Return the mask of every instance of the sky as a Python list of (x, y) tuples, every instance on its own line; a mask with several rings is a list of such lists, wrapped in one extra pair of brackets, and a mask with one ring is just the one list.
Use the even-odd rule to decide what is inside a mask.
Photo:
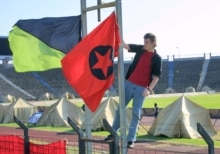
[[(157, 46), (156, 48), (159, 54), (164, 57), (175, 55), (180, 57), (185, 56), (192, 56), (202, 55), (205, 53), (211, 53), (214, 55), (220, 55), (220, 8), (219, 10), (220, 0), (122, 0), (122, 27), (123, 39), (126, 43), (143, 44), (143, 35), (149, 32), (156, 34), (157, 40)], [(20, 19), (37, 19), (45, 17), (52, 17), (73, 16), (81, 14), (80, 1), (78, 0), (10, 0), (5, 0), (0, 2), (0, 36), (7, 36), (13, 25)], [(97, 17), (97, 11), (92, 11), (87, 13), (87, 22), (88, 32), (94, 29), (99, 23)], [(112, 7), (101, 10), (101, 20), (103, 20), (116, 9)], [(96, 6), (97, 0), (87, 0), (87, 6)], [(125, 50), (124, 55), (125, 58), (129, 58), (133, 56), (133, 54), (128, 54)], [(113, 0), (102, 0), (102, 2), (109, 2)]]

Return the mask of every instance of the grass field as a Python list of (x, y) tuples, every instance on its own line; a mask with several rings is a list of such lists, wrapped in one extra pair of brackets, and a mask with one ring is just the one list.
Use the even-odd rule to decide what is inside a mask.
[[(185, 96), (194, 102), (204, 107), (204, 108), (211, 109), (219, 109), (220, 107), (220, 94), (206, 94), (202, 95), (193, 95)], [(143, 108), (153, 108), (155, 102), (157, 103), (159, 108), (164, 108), (170, 104), (171, 103), (178, 99), (181, 96), (172, 96), (168, 97), (150, 97), (145, 99), (143, 106)], [(131, 107), (131, 103), (129, 103), (128, 107)]]
[[(210, 94), (190, 95), (186, 95), (186, 97), (205, 108), (210, 109), (220, 109), (220, 93), (215, 93), (217, 94)], [(154, 107), (154, 103), (157, 103), (159, 108), (164, 108), (182, 96), (178, 95), (180, 96), (170, 96), (150, 97), (146, 97), (145, 102), (144, 100), (143, 108), (152, 108)], [(81, 107), (83, 104), (82, 100), (77, 100), (75, 104)], [(132, 100), (128, 105), (127, 107), (130, 108), (132, 107)], [(116, 96), (115, 100), (117, 101), (119, 100)]]

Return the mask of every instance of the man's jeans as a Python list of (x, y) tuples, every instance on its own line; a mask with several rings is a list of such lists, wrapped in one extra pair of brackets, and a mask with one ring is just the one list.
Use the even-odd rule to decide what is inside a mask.
[[(133, 97), (132, 110), (132, 117), (128, 133), (127, 137), (127, 141), (132, 141), (132, 142), (136, 141), (136, 134), (138, 127), (140, 119), (140, 117), (142, 113), (142, 108), (143, 102), (145, 97), (142, 94), (145, 88), (146, 87), (139, 86), (128, 81), (126, 81), (125, 86), (125, 105), (126, 107), (129, 102)], [(115, 114), (113, 125), (114, 126), (112, 126), (115, 131), (118, 131), (120, 126), (120, 108), (119, 105)], [(126, 118), (126, 115), (124, 115), (124, 118)]]

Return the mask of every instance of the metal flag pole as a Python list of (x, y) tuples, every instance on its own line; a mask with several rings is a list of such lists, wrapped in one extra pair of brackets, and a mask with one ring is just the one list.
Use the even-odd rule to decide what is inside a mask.
[[(127, 147), (126, 130), (126, 110), (125, 105), (124, 80), (124, 71), (123, 54), (123, 49), (121, 45), (119, 49), (118, 62), (118, 74), (119, 92), (120, 116), (120, 130), (121, 136), (120, 134), (122, 146), (121, 151), (122, 154), (126, 154), (127, 152)], [(122, 11), (121, 0), (116, 0), (116, 10), (117, 18), (120, 29), (121, 42), (122, 40), (123, 42), (122, 25)]]
[[(120, 45), (119, 49), (118, 64), (118, 76), (119, 82), (118, 80), (119, 88), (119, 92), (120, 112), (120, 125), (121, 141), (122, 145), (121, 152), (122, 154), (126, 154), (127, 153), (127, 149), (126, 130), (126, 112), (125, 103), (124, 84), (124, 72), (123, 53), (123, 49)], [(86, 7), (86, 0), (81, 0), (81, 4), (82, 32), (82, 36), (84, 37), (87, 33), (87, 19), (86, 12), (89, 11), (96, 10), (101, 8), (112, 7), (116, 6), (116, 12), (118, 23), (120, 27), (120, 32), (121, 40), (123, 40), (122, 36), (122, 13), (121, 0), (117, 0), (113, 2), (105, 3), (103, 3), (102, 5), (101, 0), (98, 0), (98, 5), (96, 6), (90, 7)], [(90, 119), (91, 115), (91, 111), (86, 107), (85, 109), (86, 115), (86, 127), (87, 137), (91, 137), (91, 123)], [(88, 143), (87, 146), (87, 150), (88, 154), (92, 151), (92, 147), (91, 143)], [(99, 15), (99, 10), (98, 13)]]
[[(81, 15), (82, 31), (82, 37), (85, 37), (87, 34), (87, 12), (85, 11), (86, 7), (86, 0), (81, 0)], [(91, 112), (85, 104), (85, 112), (86, 118), (85, 116), (86, 124), (86, 137), (89, 138), (91, 137)], [(87, 154), (90, 154), (92, 151), (92, 146), (91, 142), (86, 142), (86, 146)]]

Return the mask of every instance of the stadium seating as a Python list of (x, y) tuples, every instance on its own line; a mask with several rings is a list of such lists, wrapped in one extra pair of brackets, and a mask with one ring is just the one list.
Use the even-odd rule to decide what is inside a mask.
[[(41, 95), (39, 93), (46, 91), (46, 88), (45, 88), (35, 80), (31, 73), (19, 73), (15, 72), (14, 67), (10, 67), (6, 69), (3, 67), (1, 67), (1, 72), (7, 79), (20, 88), (24, 90), (37, 98)], [(20, 91), (18, 90), (14, 87), (8, 84), (3, 87), (7, 89), (3, 89), (4, 93), (2, 94), (8, 94), (8, 93), (13, 95), (16, 97), (20, 97), (26, 99), (32, 99)], [(1, 85), (6, 83), (2, 81)]]
[[(38, 99), (39, 99), (41, 95), (47, 92), (53, 93), (56, 98), (60, 97), (63, 94), (68, 91), (71, 93), (74, 93), (72, 89), (67, 83), (62, 74), (60, 69), (47, 71), (43, 72), (39, 72), (37, 73), (39, 77), (38, 78), (32, 73), (34, 72), (19, 73), (14, 70), (14, 67), (10, 67), (6, 69), (1, 65), (0, 70), (1, 68), (1, 73), (10, 81), (17, 86), (22, 89)], [(34, 98), (32, 98), (23, 93), (12, 86), (11, 86), (2, 80), (0, 80), (1, 84), (1, 88), (0, 94), (3, 95), (11, 94), (17, 98), (20, 97), (27, 100), (32, 99)], [(2, 87), (3, 85), (4, 87), (3, 89)]]
[[(4, 96), (8, 94), (15, 96), (17, 98), (21, 97), (22, 98), (28, 100), (35, 98), (35, 99), (39, 99), (41, 95), (47, 92), (51, 93), (57, 98), (67, 92), (74, 94), (74, 96), (79, 97), (72, 87), (68, 84), (63, 75), (61, 69), (55, 69), (42, 72), (37, 72), (17, 73), (14, 69), (13, 65), (12, 64), (7, 68), (0, 64), (0, 71), (3, 76), (14, 85), (12, 85), (6, 82), (0, 78), (0, 84), (1, 86), (0, 91), (0, 95)], [(175, 59), (171, 62), (166, 59), (163, 59), (162, 64), (162, 76), (154, 91), (156, 94), (160, 94), (165, 93), (166, 88), (174, 88), (175, 92), (180, 93), (185, 92), (185, 89), (190, 86), (196, 88), (198, 84), (202, 70), (205, 59), (204, 57), (199, 57), (195, 58), (185, 58)], [(216, 91), (220, 91), (220, 82), (219, 78), (220, 70), (219, 68), (220, 64), (220, 57), (210, 57), (210, 61), (208, 67), (203, 86), (208, 86), (212, 89)], [(116, 90), (118, 95), (118, 66), (115, 62), (114, 66), (114, 70), (115, 80), (111, 89)], [(132, 61), (124, 61), (124, 77)], [(31, 97), (23, 92), (14, 86), (16, 86), (20, 88), (29, 94), (34, 97)]]
[(210, 60), (208, 68), (206, 75), (205, 80), (203, 84), (203, 86), (207, 86), (216, 91), (220, 91), (220, 82), (219, 78), (220, 72), (219, 65), (220, 67), (220, 57), (216, 56), (215, 57), (211, 57)]
[(191, 86), (195, 88), (197, 87), (202, 69), (204, 60), (204, 57), (200, 58), (199, 57), (197, 58), (188, 58), (174, 59), (174, 73), (173, 88), (175, 91), (180, 93), (185, 92), (185, 88)]
[(154, 89), (154, 92), (157, 94), (161, 94), (165, 92), (165, 91), (168, 87), (168, 74), (169, 70), (168, 63), (170, 63), (166, 60), (163, 60), (162, 65), (162, 74), (160, 79), (158, 83)]
[[(54, 70), (50, 70), (42, 72), (38, 72), (38, 73), (42, 80), (46, 82), (50, 87), (47, 88), (51, 91), (50, 92), (52, 93), (56, 96), (54, 97), (58, 97), (62, 95), (68, 91), (69, 92), (73, 94), (77, 97), (77, 94), (73, 89), (67, 82), (64, 77), (62, 73), (62, 70), (60, 69), (52, 69)], [(41, 84), (43, 84), (42, 81)]]

